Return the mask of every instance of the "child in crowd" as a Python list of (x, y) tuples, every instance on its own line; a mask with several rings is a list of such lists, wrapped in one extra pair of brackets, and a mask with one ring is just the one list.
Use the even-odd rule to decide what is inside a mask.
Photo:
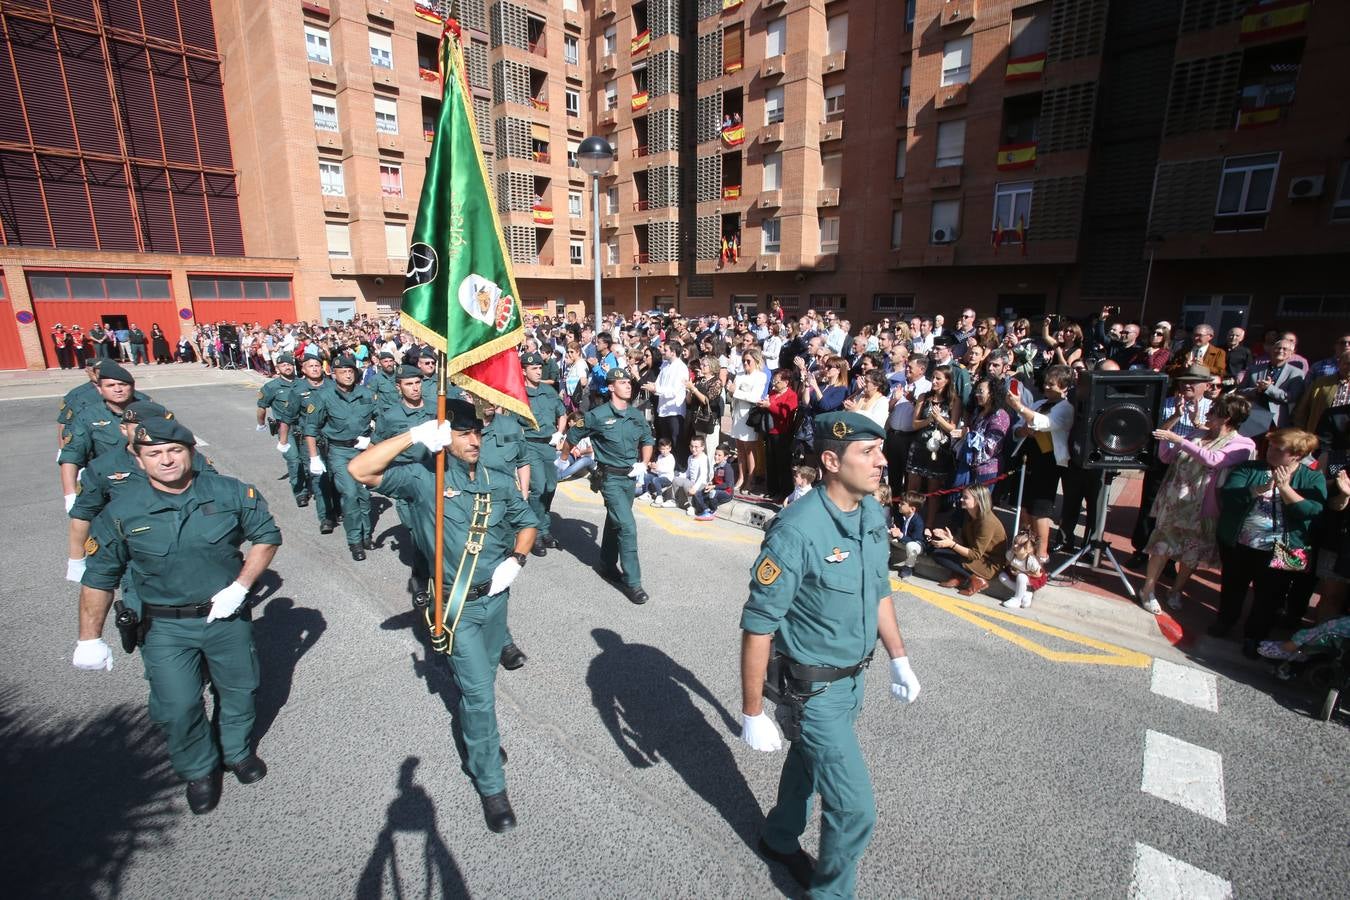
[(650, 496), (652, 507), (675, 507), (676, 503), (667, 493), (675, 479), (675, 459), (672, 452), (672, 445), (670, 439), (662, 438), (657, 442), (657, 457), (650, 465), (649, 471), (645, 475), (642, 492)]
[(673, 483), (674, 488), (684, 491), (691, 501), (686, 508), (686, 514), (692, 517), (697, 514), (693, 501), (694, 497), (702, 494), (709, 481), (710, 469), (705, 447), (705, 439), (700, 435), (693, 435), (690, 440), (690, 454), (685, 472), (676, 476)]
[(1001, 604), (1006, 608), (1030, 608), (1034, 591), (1042, 588), (1048, 579), (1035, 552), (1035, 541), (1030, 532), (1023, 530), (1015, 536), (1007, 553), (1008, 566), (999, 575), (999, 580), (1013, 592), (1013, 596)]
[(818, 472), (814, 467), (804, 465), (793, 468), (793, 478), (794, 490), (784, 499), (784, 507), (799, 499), (812, 489), (818, 477)]
[(882, 508), (888, 532), (893, 527), (894, 515), (892, 507), (892, 494), (888, 483), (883, 479), (874, 492), (873, 497)]
[(897, 568), (900, 578), (908, 578), (913, 573), (913, 568), (924, 548), (924, 520), (919, 511), (925, 502), (925, 497), (919, 493), (910, 491), (903, 494), (897, 505), (896, 516), (889, 530), (893, 550), (891, 556), (891, 565)]
[(694, 518), (698, 521), (709, 521), (715, 518), (715, 510), (723, 503), (731, 499), (736, 477), (736, 472), (729, 450), (725, 447), (719, 446), (715, 451), (711, 479), (701, 492), (691, 494), (691, 500), (696, 512)]
[[(581, 439), (578, 444), (572, 447), (569, 455), (565, 457), (560, 455), (555, 461), (558, 473), (557, 477), (559, 481), (565, 481), (590, 471), (596, 466), (596, 462), (589, 437)], [(575, 411), (569, 416), (568, 423), (569, 428), (578, 428), (584, 425), (584, 414)]]

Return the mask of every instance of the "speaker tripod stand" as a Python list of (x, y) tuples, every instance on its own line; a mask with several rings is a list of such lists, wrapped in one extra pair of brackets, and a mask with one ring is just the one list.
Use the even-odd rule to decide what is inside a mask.
[(1108, 560), (1124, 586), (1126, 594), (1131, 600), (1137, 600), (1137, 595), (1126, 574), (1108, 543), (1104, 538), (1110, 487), (1118, 472), (1108, 470), (1103, 472), (1102, 483), (1098, 490), (1095, 520), (1092, 525), (1090, 536), (1073, 555), (1050, 573), (1050, 577), (1057, 577), (1070, 568), (1079, 564), (1083, 556), (1090, 552), (1094, 554), (1091, 561), (1094, 566), (1098, 564), (1103, 555)]

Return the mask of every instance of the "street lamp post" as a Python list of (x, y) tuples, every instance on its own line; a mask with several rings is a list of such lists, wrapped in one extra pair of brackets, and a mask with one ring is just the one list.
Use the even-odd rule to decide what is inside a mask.
[(603, 137), (591, 136), (582, 141), (577, 150), (578, 165), (593, 179), (593, 216), (594, 222), (593, 247), (594, 283), (594, 326), (596, 334), (603, 330), (602, 320), (601, 281), (601, 261), (600, 178), (608, 172), (614, 160), (614, 152), (612, 147)]
[(641, 270), (641, 265), (634, 265), (632, 270), (634, 275), (634, 317), (639, 313), (639, 277)]

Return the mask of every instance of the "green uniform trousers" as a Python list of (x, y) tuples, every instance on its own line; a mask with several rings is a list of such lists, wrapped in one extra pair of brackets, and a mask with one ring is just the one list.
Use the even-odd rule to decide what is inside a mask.
[(825, 688), (824, 692), (807, 700), (803, 713), (801, 738), (791, 743), (780, 779), (776, 804), (767, 817), (763, 836), (769, 847), (788, 854), (796, 849), (809, 820), (813, 794), (821, 796), (821, 830), (819, 854), (810, 893), (814, 900), (854, 897), (857, 866), (870, 840), (876, 819), (874, 793), (854, 728), (864, 697), (864, 673), (827, 685), (813, 684), (813, 689)]
[[(145, 676), (150, 685), (149, 717), (163, 729), (174, 770), (186, 780), (200, 779), (216, 770), (224, 760), (227, 765), (237, 763), (252, 753), (250, 740), (255, 718), (254, 694), (259, 685), (259, 663), (252, 635), (252, 623), (241, 618), (209, 622), (204, 618), (179, 620), (154, 618), (142, 649)], [(204, 679), (208, 673), (217, 695), (220, 745), (216, 744), (202, 698)]]
[(635, 480), (625, 475), (604, 474), (601, 491), (606, 513), (600, 549), (601, 564), (611, 570), (621, 563), (625, 584), (634, 587), (641, 586), (641, 574), (637, 543), (637, 529), (632, 509), (636, 492)]
[(308, 459), (301, 456), (296, 447), (296, 442), (293, 437), (289, 442), (284, 456), (287, 472), (287, 480), (293, 495), (297, 499), (310, 494), (310, 478), (307, 469)]
[(371, 534), (370, 512), (371, 508), (369, 489), (351, 476), (346, 465), (362, 451), (353, 448), (339, 447), (330, 444), (327, 453), (327, 465), (332, 478), (334, 488), (339, 497), (344, 527), (348, 544), (357, 544)]
[(529, 504), (537, 520), (537, 526), (540, 537), (550, 536), (551, 522), (550, 513), (557, 486), (556, 449), (549, 444), (525, 440), (526, 458), (530, 465)]
[(406, 558), (409, 563), (411, 575), (421, 589), (429, 589), (431, 563), (425, 549), (416, 541), (415, 516), (408, 502), (401, 499), (394, 499), (394, 507), (397, 518), (407, 531), (410, 547)]
[(495, 681), (501, 650), (505, 642), (509, 590), (498, 595), (482, 598), (466, 603), (455, 632), (450, 661), (452, 671), (460, 696), (456, 714), (463, 743), (460, 749), (466, 759), (465, 768), (480, 796), (491, 796), (506, 790), (505, 777), (500, 754), (500, 738), (495, 709)]
[(321, 524), (326, 521), (335, 521), (339, 510), (337, 495), (335, 491), (331, 464), (325, 463), (330, 470), (321, 475), (314, 475), (309, 473), (309, 459), (306, 454), (301, 461), (305, 475), (308, 479), (311, 496), (317, 519)]

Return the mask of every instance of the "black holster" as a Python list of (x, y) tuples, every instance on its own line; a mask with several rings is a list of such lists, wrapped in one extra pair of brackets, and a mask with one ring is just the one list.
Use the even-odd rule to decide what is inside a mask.
[(599, 493), (601, 490), (605, 476), (606, 475), (598, 463), (588, 474), (588, 481), (590, 489), (593, 493)]
[(766, 672), (764, 690), (764, 696), (775, 704), (775, 718), (786, 740), (793, 741), (800, 739), (803, 712), (807, 699), (817, 693), (810, 691), (810, 685), (791, 678), (789, 672), (790, 659), (784, 654), (775, 651), (771, 653)]
[(279, 424), (276, 419), (269, 417), (267, 420), (267, 424), (271, 435), (275, 437), (279, 432)]
[(150, 617), (140, 617), (135, 611), (128, 608), (119, 600), (114, 602), (115, 618), (115, 624), (118, 630), (123, 651), (129, 654), (134, 652), (137, 647), (144, 644), (146, 636), (151, 624)]

